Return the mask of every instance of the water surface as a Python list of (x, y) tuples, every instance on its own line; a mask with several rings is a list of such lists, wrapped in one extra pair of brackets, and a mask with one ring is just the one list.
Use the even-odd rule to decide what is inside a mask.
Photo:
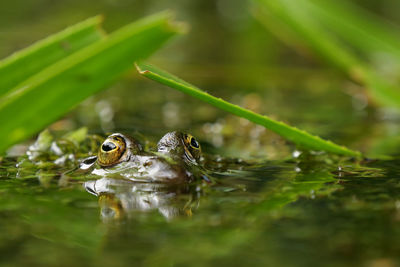
[(0, 237), (1, 262), (7, 266), (27, 264), (68, 266), (72, 265), (122, 266), (141, 263), (150, 266), (184, 266), (189, 264), (196, 266), (229, 264), (235, 266), (249, 264), (266, 265), (309, 266), (317, 261), (328, 266), (352, 266), (356, 265), (375, 266), (394, 266), (399, 263), (400, 238), (400, 201), (398, 197), (400, 190), (399, 160), (367, 162), (360, 165), (349, 161), (346, 165), (327, 164), (315, 161), (308, 162), (298, 159), (287, 161), (272, 161), (242, 166), (232, 164), (225, 170), (213, 170), (216, 184), (187, 186), (165, 189), (150, 184), (112, 183), (97, 189), (111, 192), (99, 198), (86, 191), (83, 185), (85, 181), (72, 181), (62, 184), (57, 176), (46, 182), (35, 176), (19, 177), (12, 161), (5, 158), (0, 171), (1, 232)]

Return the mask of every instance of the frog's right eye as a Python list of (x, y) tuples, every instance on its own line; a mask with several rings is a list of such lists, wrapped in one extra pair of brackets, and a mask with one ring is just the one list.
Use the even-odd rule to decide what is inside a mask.
[(98, 162), (101, 166), (105, 167), (114, 165), (118, 163), (125, 152), (126, 150), (126, 143), (123, 137), (121, 136), (116, 135), (112, 135), (107, 138), (103, 143), (98, 153)]

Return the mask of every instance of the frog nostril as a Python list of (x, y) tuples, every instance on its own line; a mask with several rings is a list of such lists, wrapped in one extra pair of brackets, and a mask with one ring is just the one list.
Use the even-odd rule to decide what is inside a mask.
[(92, 164), (97, 160), (97, 156), (94, 156), (87, 158), (82, 161), (83, 164), (88, 165)]
[(112, 150), (116, 149), (116, 145), (113, 143), (111, 142), (107, 142), (102, 145), (102, 150), (106, 152), (112, 151)]

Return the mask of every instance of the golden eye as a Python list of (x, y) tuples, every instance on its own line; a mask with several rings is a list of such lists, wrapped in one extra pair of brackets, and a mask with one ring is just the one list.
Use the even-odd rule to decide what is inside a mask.
[(190, 144), (193, 148), (198, 149), (200, 148), (200, 146), (196, 139), (193, 137), (190, 139)]
[(123, 137), (119, 136), (114, 136), (112, 135), (107, 138), (103, 143), (98, 153), (98, 162), (100, 165), (105, 167), (114, 165), (120, 162), (120, 160), (124, 153), (126, 149), (126, 143)]
[(191, 155), (195, 160), (199, 160), (200, 158), (201, 150), (200, 145), (198, 142), (192, 135), (188, 134), (184, 134), (183, 137), (184, 137), (185, 147), (188, 147), (184, 149), (187, 150), (188, 150)]
[(200, 149), (200, 146), (196, 139), (191, 135), (189, 134), (184, 134), (184, 139), (186, 144), (191, 147), (195, 149)]

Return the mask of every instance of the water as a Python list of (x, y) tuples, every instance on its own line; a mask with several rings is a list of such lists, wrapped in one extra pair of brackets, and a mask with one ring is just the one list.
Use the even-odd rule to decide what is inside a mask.
[(270, 161), (246, 166), (230, 164), (227, 170), (214, 170), (217, 184), (186, 186), (167, 189), (156, 188), (151, 184), (137, 184), (116, 182), (112, 185), (104, 186), (104, 178), (98, 181), (97, 190), (111, 192), (99, 198), (84, 190), (83, 181), (62, 183), (57, 176), (45, 184), (36, 177), (26, 178), (14, 178), (14, 162), (7, 160), (2, 164), (0, 186), (1, 217), (0, 252), (2, 265), (9, 266), (32, 264), (66, 266), (76, 265), (119, 266), (142, 264), (147, 266), (226, 265), (310, 266), (317, 262), (327, 266), (395, 266), (399, 264), (400, 232), (398, 225), (400, 218), (400, 177), (399, 160), (376, 161), (359, 164), (349, 161), (344, 165), (322, 163), (318, 160)]

